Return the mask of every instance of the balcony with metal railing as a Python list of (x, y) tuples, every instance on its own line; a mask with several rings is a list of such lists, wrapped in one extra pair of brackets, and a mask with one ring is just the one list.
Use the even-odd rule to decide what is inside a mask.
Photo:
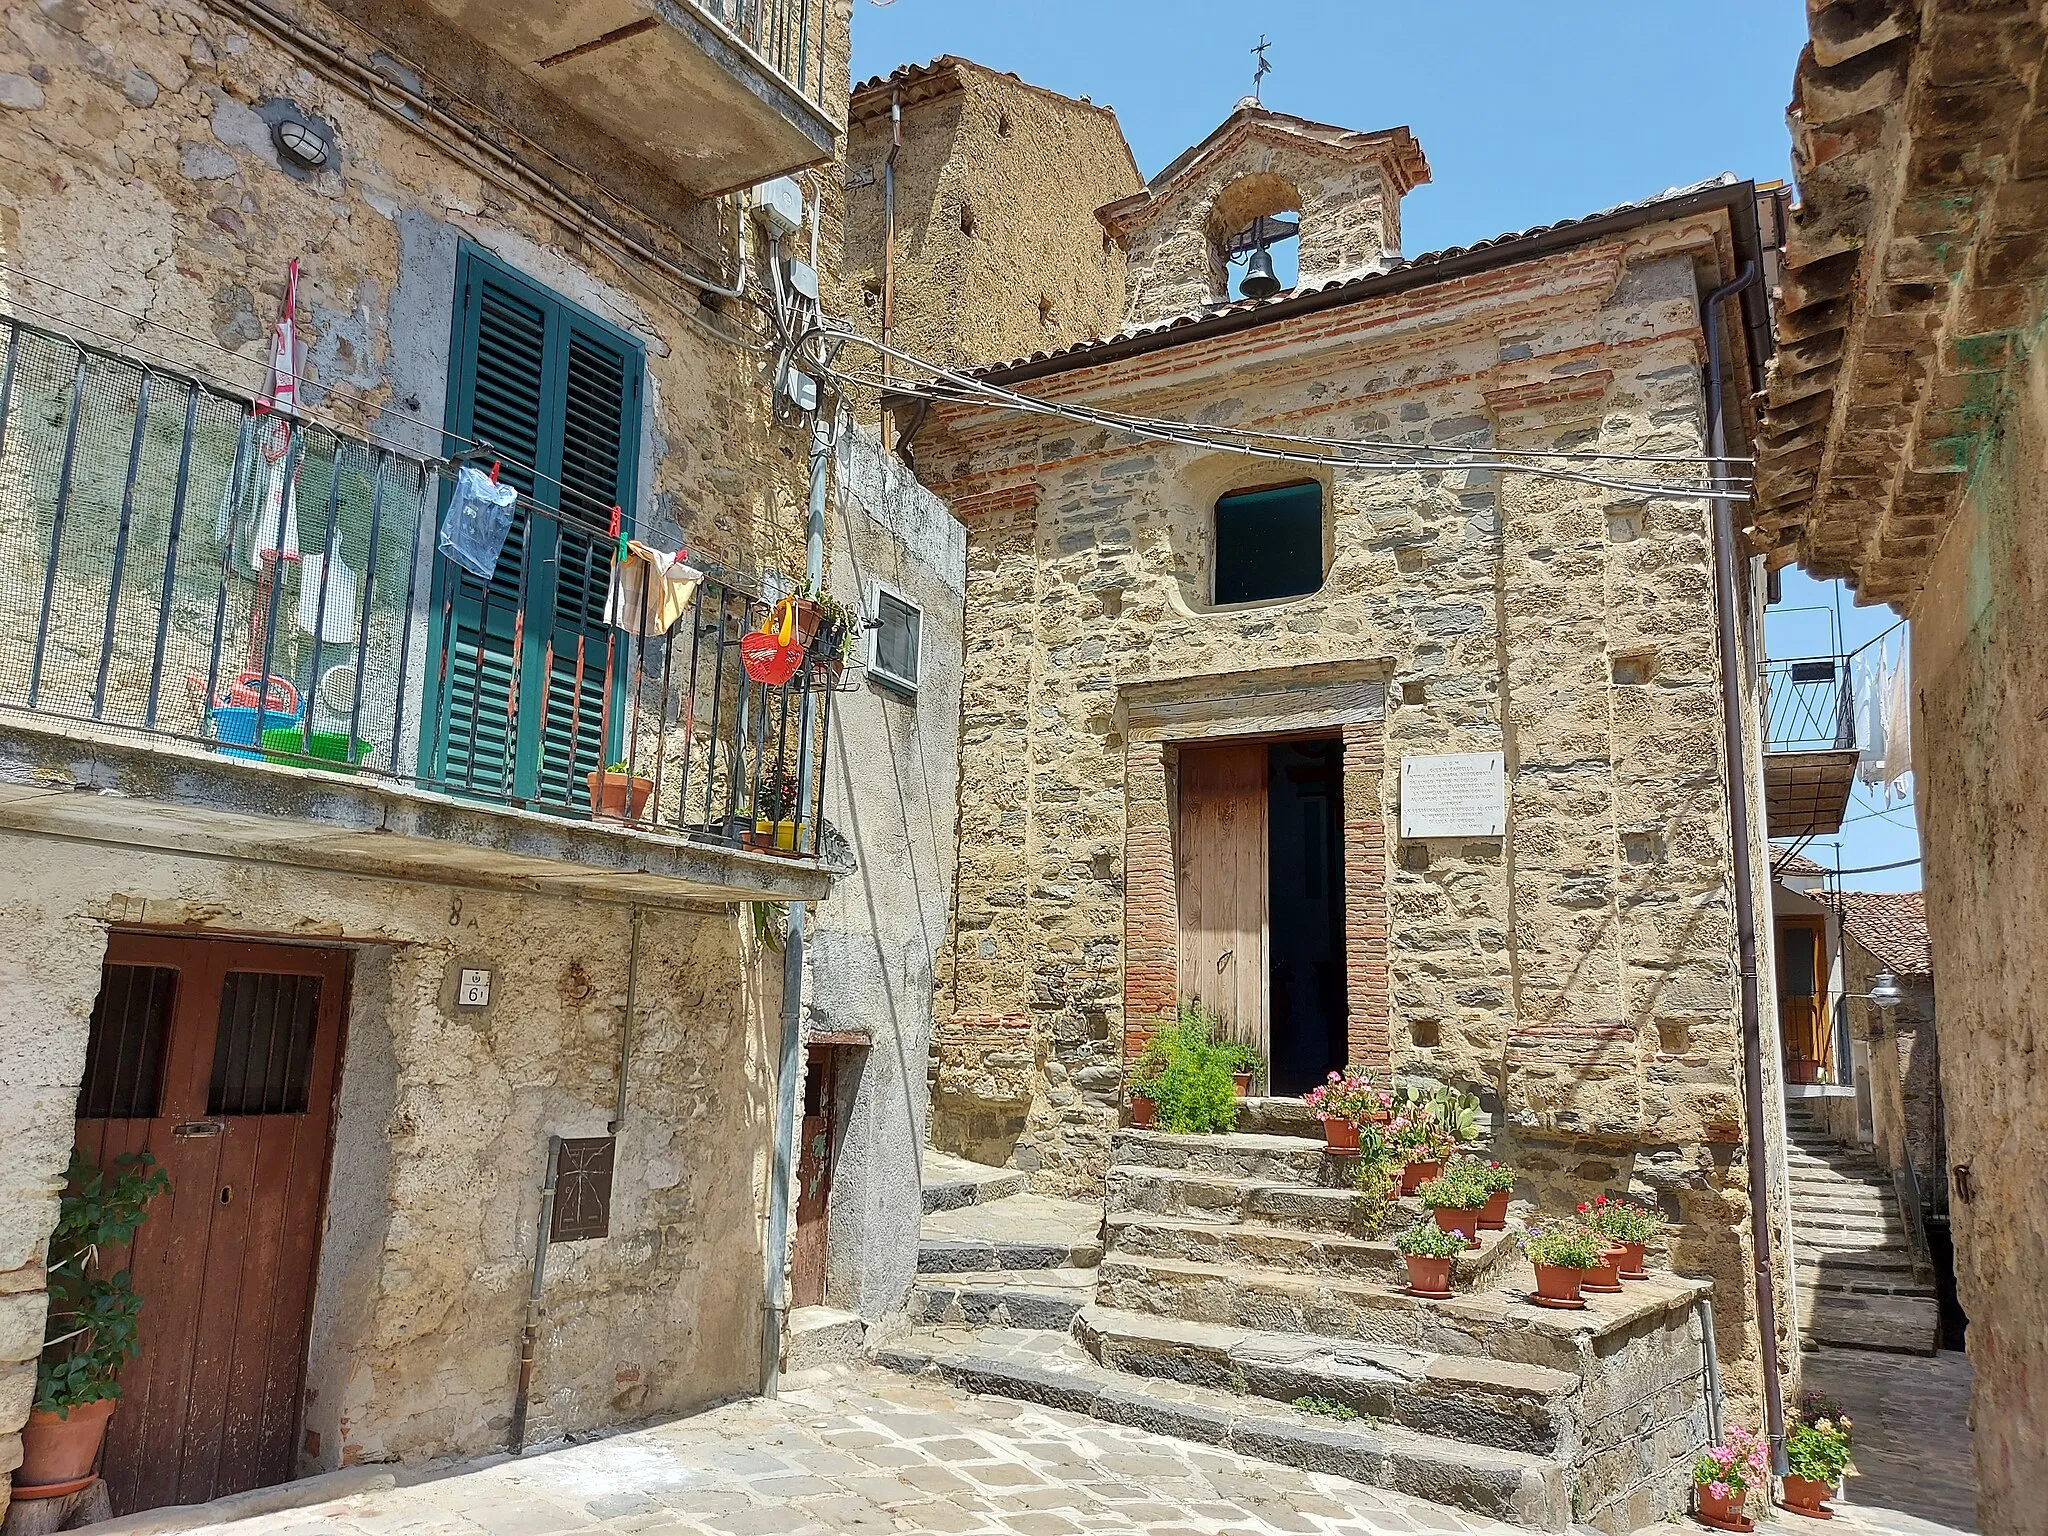
[(1765, 777), (1769, 835), (1773, 838), (1801, 838), (1838, 831), (1846, 811), (1858, 757), (1848, 657), (1834, 655), (1766, 661), (1762, 672), (1766, 725)]
[(740, 641), (768, 612), (762, 597), (714, 571), (693, 585), (639, 584), (640, 611), (613, 602), (614, 533), (520, 497), (493, 577), (468, 575), (436, 548), (441, 511), (454, 467), (313, 422), (289, 419), (225, 391), (0, 316), (0, 826), (153, 848), (226, 847), (239, 856), (506, 886), (686, 900), (817, 899), (828, 888), (822, 764), (832, 728), (831, 646), (813, 644), (787, 682), (755, 682), (742, 664)]

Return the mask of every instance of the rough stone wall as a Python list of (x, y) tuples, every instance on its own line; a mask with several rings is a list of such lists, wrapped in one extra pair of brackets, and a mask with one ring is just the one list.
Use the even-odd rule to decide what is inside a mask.
[[(1123, 257), (1094, 216), (1096, 209), (1132, 192), (1141, 182), (1112, 110), (1061, 96), (964, 62), (956, 66), (961, 89), (904, 105), (902, 146), (896, 160), (896, 345), (947, 366), (997, 362), (1113, 332), (1122, 322), (1126, 298)], [(886, 85), (865, 93), (848, 137), (843, 310), (864, 333), (880, 336), (883, 315), (884, 169), (891, 133)], [(867, 369), (876, 359), (855, 347), (848, 361)]]
[[(0, 1212), (9, 1240), (0, 1274), (36, 1278), (70, 1144), (72, 1115), (108, 928), (136, 925), (198, 933), (259, 933), (357, 948), (307, 1381), (305, 1426), (320, 1447), (301, 1456), (302, 1473), (356, 1462), (481, 1453), (502, 1444), (510, 1410), (548, 1135), (602, 1135), (613, 1116), (629, 948), (628, 908), (143, 853), (6, 835), (0, 853), (21, 875), (2, 911), (1, 1133), (16, 1152)], [(765, 1164), (780, 967), (755, 954), (750, 927), (732, 914), (645, 910), (632, 1059), (607, 1240), (552, 1245), (529, 1436), (534, 1441), (698, 1406), (755, 1386), (757, 1369)], [(494, 972), (488, 1009), (455, 1010), (453, 972), (466, 965)], [(31, 1370), (8, 1369), (9, 1400)]]
[(1868, 993), (1875, 976), (1889, 968), (1851, 933), (1844, 933), (1842, 952), (1845, 991), (1851, 995), (1851, 1033), (1868, 1043), (1872, 1144), (1885, 1167), (1897, 1171), (1910, 1159), (1925, 1199), (1942, 1173), (1944, 1162), (1940, 1149), (1940, 1049), (1936, 1026), (1934, 981), (1931, 977), (1898, 977), (1905, 998), (1887, 1021), (1874, 1005), (1854, 995)]
[(2048, 1101), (2039, 1064), (2045, 1044), (2037, 1000), (2048, 978), (2048, 830), (2032, 809), (2048, 794), (2048, 772), (2038, 748), (2038, 701), (2048, 697), (2048, 540), (2041, 527), (2048, 496), (2048, 353), (2035, 347), (2015, 371), (1985, 454), (1961, 492), (1961, 507), (1912, 610), (1915, 769), (1932, 950), (1944, 1019), (1957, 1022), (1940, 1041), (1948, 1158), (1956, 1180), (1951, 1206), (1959, 1294), (1975, 1376), (1973, 1411), (1982, 1521), (1986, 1532), (2041, 1531), (2044, 1514), (2038, 1491), (2048, 1483), (2048, 1286), (2048, 1180), (2041, 1179), (2034, 1150), (2048, 1137)]
[[(949, 970), (943, 970), (933, 1139), (951, 1150), (1032, 1170), (1034, 1188), (1076, 1195), (1097, 1189), (1118, 1104), (1120, 1044), (1133, 1025), (1120, 994), (1138, 976), (1143, 858), (1172, 804), (1135, 789), (1157, 774), (1133, 725), (1132, 689), (1156, 685), (1232, 707), (1254, 690), (1246, 670), (1370, 665), (1385, 691), (1373, 816), (1385, 829), (1386, 1067), (1468, 1086), (1503, 1115), (1500, 1150), (1524, 1168), (1528, 1192), (1554, 1208), (1599, 1190), (1636, 1189), (1680, 1222), (1671, 1253), (1679, 1272), (1713, 1279), (1730, 1395), (1739, 1410), (1758, 1396), (1741, 1133), (1740, 1045), (1709, 547), (1703, 507), (1489, 472), (1331, 475), (1328, 577), (1312, 597), (1218, 610), (1209, 601), (1209, 509), (1219, 493), (1276, 479), (1273, 466), (1046, 422), (946, 410), (917, 439), (920, 475), (948, 496), (970, 531), (959, 901)], [(1666, 229), (1640, 249), (1603, 244), (1374, 308), (1371, 326), (1346, 311), (1170, 350), (1032, 387), (1146, 415), (1443, 444), (1699, 451), (1703, 430), (1696, 276), (1682, 231)], [(1506, 840), (1399, 841), (1399, 762), (1405, 753), (1505, 751), (1511, 829)]]
[(921, 608), (922, 671), (914, 698), (848, 667), (850, 682), (833, 699), (827, 815), (849, 842), (854, 868), (815, 912), (807, 949), (806, 1027), (811, 1034), (866, 1038), (866, 1046), (847, 1050), (838, 1096), (843, 1114), (828, 1217), (827, 1302), (860, 1312), (871, 1325), (900, 1314), (916, 1269), (935, 964), (952, 913), (966, 533), (945, 507), (864, 431), (857, 431), (830, 544), (829, 591), (842, 601), (872, 607), (873, 582), (883, 581)]

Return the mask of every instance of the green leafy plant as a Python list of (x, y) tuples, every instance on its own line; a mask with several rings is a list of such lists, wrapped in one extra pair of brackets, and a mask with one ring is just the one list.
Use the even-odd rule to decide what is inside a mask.
[(604, 771), (606, 775), (625, 775), (629, 773), (629, 764), (622, 759), (605, 765)]
[(1580, 1269), (1590, 1268), (1597, 1262), (1602, 1244), (1601, 1236), (1575, 1222), (1567, 1221), (1541, 1227), (1530, 1227), (1522, 1234), (1522, 1247), (1532, 1263), (1563, 1268)]
[(1423, 1258), (1454, 1258), (1467, 1250), (1467, 1239), (1458, 1233), (1444, 1231), (1434, 1221), (1412, 1225), (1395, 1236), (1394, 1245), (1400, 1253)]
[(1225, 1048), (1229, 1054), (1233, 1075), (1250, 1074), (1253, 1093), (1263, 1090), (1267, 1081), (1267, 1066), (1263, 1054), (1247, 1043), (1235, 1040), (1224, 1041)]
[(1404, 1111), (1395, 1113), (1386, 1128), (1386, 1141), (1391, 1155), (1403, 1164), (1418, 1162), (1443, 1162), (1456, 1148), (1440, 1123), (1426, 1112)]
[(1511, 1192), (1518, 1176), (1517, 1170), (1509, 1165), (1496, 1161), (1473, 1158), (1459, 1158), (1456, 1165), (1469, 1170), (1468, 1176), (1478, 1183), (1487, 1195)]
[(120, 1396), (117, 1378), (121, 1366), (139, 1351), (137, 1319), (142, 1303), (125, 1268), (107, 1276), (98, 1273), (101, 1249), (128, 1243), (144, 1219), (147, 1201), (169, 1189), (169, 1180), (147, 1152), (122, 1155), (103, 1171), (74, 1148), (57, 1225), (49, 1242), (47, 1271), (49, 1302), (43, 1350), (37, 1369), (34, 1408), (66, 1417), (72, 1407)]
[(1458, 1211), (1473, 1210), (1483, 1205), (1491, 1190), (1474, 1176), (1470, 1160), (1461, 1159), (1448, 1164), (1439, 1176), (1424, 1183), (1417, 1189), (1417, 1195), (1424, 1207), (1433, 1210), (1441, 1209)]
[(1378, 1239), (1405, 1214), (1397, 1202), (1398, 1167), (1393, 1164), (1385, 1138), (1377, 1125), (1369, 1123), (1360, 1127), (1360, 1152), (1353, 1160), (1352, 1182), (1355, 1193), (1352, 1204), (1352, 1223), (1358, 1234), (1367, 1239)]
[(1318, 1395), (1305, 1395), (1292, 1400), (1290, 1406), (1304, 1413), (1340, 1421), (1355, 1421), (1363, 1417), (1358, 1411), (1347, 1404)]
[(1128, 1082), (1131, 1093), (1152, 1099), (1157, 1107), (1155, 1128), (1185, 1134), (1228, 1132), (1234, 1128), (1239, 1107), (1232, 1076), (1234, 1059), (1230, 1042), (1215, 1039), (1216, 1019), (1196, 1005), (1183, 1005), (1175, 1019), (1161, 1023), (1133, 1064)]
[(779, 954), (785, 951), (787, 904), (757, 901), (749, 903), (755, 939), (769, 952)]
[(1666, 1223), (1660, 1215), (1634, 1202), (1626, 1200), (1611, 1200), (1603, 1194), (1577, 1207), (1581, 1223), (1614, 1242), (1645, 1243), (1653, 1241), (1664, 1231)]
[(1476, 1097), (1448, 1086), (1436, 1085), (1425, 1087), (1411, 1085), (1398, 1089), (1395, 1111), (1412, 1119), (1431, 1119), (1442, 1128), (1446, 1139), (1456, 1144), (1468, 1144), (1477, 1140), (1480, 1105)]
[(808, 590), (804, 596), (817, 606), (820, 616), (817, 643), (819, 654), (834, 657), (843, 664), (852, 660), (859, 635), (867, 620), (858, 607), (843, 601), (822, 590)]
[(1852, 1421), (1846, 1417), (1818, 1416), (1808, 1421), (1803, 1416), (1788, 1429), (1786, 1445), (1788, 1475), (1833, 1487), (1838, 1484), (1850, 1465)]

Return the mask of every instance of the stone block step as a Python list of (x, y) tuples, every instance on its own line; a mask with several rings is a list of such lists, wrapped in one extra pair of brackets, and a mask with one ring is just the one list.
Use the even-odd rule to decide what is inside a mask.
[[(1244, 1223), (1128, 1212), (1111, 1214), (1106, 1225), (1109, 1252), (1131, 1256), (1190, 1260), (1242, 1267), (1352, 1277), (1397, 1285), (1405, 1283), (1406, 1267), (1390, 1239), (1365, 1239), (1335, 1230), (1306, 1230), (1256, 1222)], [(1455, 1283), (1471, 1286), (1498, 1263), (1513, 1256), (1516, 1248), (1505, 1231), (1482, 1233), (1482, 1247), (1457, 1258)]]
[(1053, 1269), (991, 1272), (980, 1271), (952, 1274), (921, 1274), (913, 1285), (909, 1303), (912, 1321), (1035, 1329), (1065, 1329), (1079, 1311), (1093, 1299), (1096, 1272), (1090, 1268), (1057, 1268)]
[(1852, 1270), (1822, 1269), (1800, 1265), (1796, 1272), (1800, 1289), (1842, 1293), (1920, 1297), (1934, 1297), (1935, 1288), (1919, 1278), (1910, 1265), (1894, 1270)]
[(1308, 1396), (1343, 1405), (1369, 1418), (1468, 1443), (1543, 1455), (1569, 1450), (1572, 1439), (1571, 1400), (1581, 1384), (1577, 1376), (1545, 1368), (1337, 1339), (1200, 1324), (1090, 1305), (1076, 1319), (1075, 1334), (1097, 1362), (1123, 1372), (1289, 1403)]
[(1800, 1294), (1800, 1328), (1804, 1343), (1887, 1352), (1931, 1355), (1937, 1351), (1940, 1335), (1939, 1303), (1931, 1297), (1891, 1297), (1806, 1290)]
[(1107, 1175), (1105, 1201), (1109, 1216), (1138, 1213), (1232, 1222), (1262, 1223), (1315, 1231), (1349, 1231), (1355, 1222), (1356, 1192), (1351, 1190), (1175, 1169), (1135, 1166), (1113, 1166)]
[(989, 1203), (1022, 1193), (1026, 1187), (1026, 1175), (1020, 1170), (988, 1167), (927, 1148), (922, 1153), (922, 1209), (926, 1213), (951, 1210), (979, 1203)]
[(881, 1363), (906, 1372), (938, 1375), (958, 1388), (1061, 1409), (1112, 1423), (1231, 1450), (1239, 1455), (1338, 1476), (1541, 1531), (1564, 1532), (1573, 1518), (1566, 1466), (1561, 1460), (1437, 1437), (1398, 1426), (1325, 1418), (1212, 1388), (1159, 1380), (1140, 1380), (1103, 1367), (1064, 1337), (983, 1338), (967, 1341), (936, 1340), (919, 1333), (876, 1356)]
[(1877, 1276), (1911, 1273), (1916, 1269), (1911, 1253), (1905, 1248), (1889, 1249), (1831, 1250), (1824, 1245), (1797, 1244), (1794, 1251), (1800, 1269), (1816, 1269), (1822, 1272)]
[(921, 1223), (918, 1266), (921, 1273), (1090, 1267), (1101, 1259), (1101, 1209), (1096, 1203), (1020, 1193), (992, 1203), (979, 1203), (927, 1215)]
[(1234, 1179), (1319, 1185), (1347, 1183), (1353, 1160), (1327, 1156), (1320, 1142), (1294, 1136), (1241, 1133), (1218, 1135), (1185, 1135), (1125, 1128), (1112, 1134), (1110, 1170), (1135, 1167), (1173, 1170)]
[(860, 1360), (863, 1354), (865, 1326), (859, 1314), (823, 1306), (808, 1306), (791, 1309), (783, 1337), (783, 1370), (793, 1373)]
[(1901, 1224), (1868, 1227), (1850, 1226), (1816, 1226), (1796, 1222), (1792, 1230), (1796, 1249), (1828, 1253), (1841, 1252), (1909, 1252), (1908, 1237)]

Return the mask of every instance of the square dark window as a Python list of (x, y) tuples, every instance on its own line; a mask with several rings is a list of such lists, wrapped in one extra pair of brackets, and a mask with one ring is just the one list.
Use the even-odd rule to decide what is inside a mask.
[(921, 610), (892, 591), (877, 587), (874, 616), (879, 626), (873, 633), (873, 649), (870, 669), (884, 680), (913, 691), (918, 686), (921, 655)]
[(608, 1236), (616, 1141), (612, 1136), (562, 1139), (557, 1161), (555, 1200), (548, 1241), (559, 1242), (601, 1239)]
[(174, 968), (109, 964), (103, 967), (102, 985), (91, 1016), (87, 1060), (76, 1112), (80, 1119), (154, 1118), (158, 1112), (165, 1046), (171, 1020), (178, 974)]
[(1323, 488), (1318, 482), (1235, 493), (1219, 499), (1215, 507), (1215, 569), (1213, 600), (1218, 605), (1274, 600), (1311, 594), (1323, 585)]
[(229, 971), (223, 983), (214, 1061), (208, 1096), (208, 1116), (303, 1114), (306, 1108), (321, 987), (320, 976)]

